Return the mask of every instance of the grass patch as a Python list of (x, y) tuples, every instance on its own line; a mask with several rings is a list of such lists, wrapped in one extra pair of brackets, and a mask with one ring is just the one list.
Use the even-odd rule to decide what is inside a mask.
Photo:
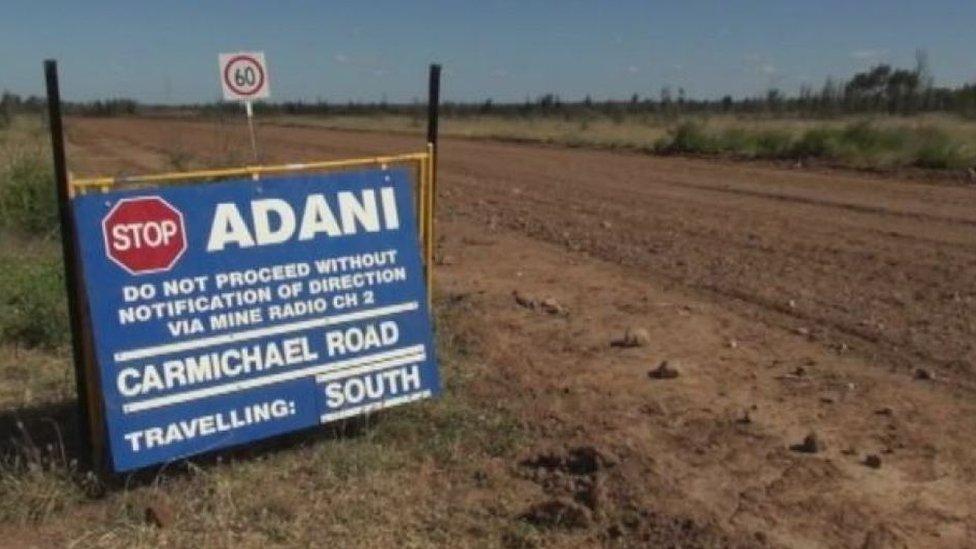
[(58, 235), (58, 210), (53, 171), (42, 134), (40, 120), (35, 118), (17, 117), (11, 122), (9, 127), (0, 131), (0, 229), (12, 232), (49, 238)]
[(960, 169), (970, 167), (976, 164), (976, 149), (954, 140), (944, 132), (929, 128), (924, 130), (924, 138), (917, 149), (914, 163), (916, 167), (936, 169)]
[(82, 483), (72, 469), (62, 464), (50, 465), (46, 466), (19, 458), (0, 464), (0, 494), (5, 502), (0, 505), (0, 522), (21, 524), (34, 523), (48, 520), (85, 500), (85, 494), (81, 487)]
[(58, 220), (58, 213), (53, 174), (46, 161), (35, 154), (22, 153), (9, 160), (0, 173), (0, 227), (10, 231), (18, 231), (40, 236), (48, 237), (57, 234)]
[(55, 349), (65, 345), (70, 339), (62, 264), (58, 258), (30, 257), (19, 254), (7, 255), (0, 255), (0, 341), (31, 347)]
[(8, 128), (0, 132), (0, 257), (0, 342), (23, 347), (59, 348), (69, 340), (62, 265), (58, 251), (58, 210), (53, 176), (43, 139), (42, 124), (38, 117), (13, 117)]
[[(53, 518), (89, 498), (99, 483), (93, 476), (80, 472), (75, 461), (67, 457), (63, 440), (58, 433), (53, 442), (42, 446), (35, 442), (30, 432), (18, 421), (18, 437), (4, 441), (5, 450), (0, 459), (0, 522), (23, 524), (41, 522)], [(51, 428), (58, 429), (52, 420)]]
[[(669, 130), (667, 136), (658, 140), (653, 148), (658, 152), (665, 154), (707, 154), (721, 152), (722, 144), (716, 137), (709, 134), (702, 123), (695, 121), (684, 121)], [(735, 137), (743, 137), (740, 133)]]

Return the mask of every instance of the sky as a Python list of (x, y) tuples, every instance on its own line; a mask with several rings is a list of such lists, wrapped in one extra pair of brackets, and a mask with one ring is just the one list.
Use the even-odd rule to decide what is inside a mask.
[(793, 95), (804, 82), (819, 88), (827, 77), (844, 78), (880, 62), (913, 68), (916, 49), (926, 50), (937, 85), (954, 85), (976, 81), (976, 3), (972, 0), (797, 0), (577, 1), (316, 1), (199, 0), (195, 1), (4, 0), (4, 16), (0, 21), (0, 88), (26, 95), (43, 93), (41, 61), (47, 57), (59, 60), (63, 96), (70, 101), (123, 96), (151, 103), (210, 102), (218, 97), (217, 54), (223, 51), (264, 51), (268, 59), (272, 100), (378, 101), (403, 102), (425, 98), (427, 64), (439, 61), (444, 67), (443, 97), (454, 101), (519, 101), (552, 92), (568, 100), (658, 96), (662, 87), (684, 88), (688, 97), (755, 96), (774, 86)]

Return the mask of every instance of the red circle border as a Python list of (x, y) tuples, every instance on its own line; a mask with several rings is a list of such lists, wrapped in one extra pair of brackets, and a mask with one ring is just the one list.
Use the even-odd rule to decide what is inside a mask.
[[(224, 68), (224, 82), (233, 93), (244, 96), (252, 96), (262, 90), (265, 84), (265, 75), (264, 70), (259, 62), (252, 56), (243, 54), (234, 56), (228, 60)], [(249, 61), (257, 68), (259, 77), (259, 84), (250, 92), (243, 92), (238, 90), (231, 82), (229, 78), (229, 68), (235, 63), (242, 60)]]

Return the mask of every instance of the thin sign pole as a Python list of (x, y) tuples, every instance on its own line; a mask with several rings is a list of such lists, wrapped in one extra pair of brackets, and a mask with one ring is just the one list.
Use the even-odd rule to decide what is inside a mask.
[(255, 163), (259, 163), (259, 158), (253, 118), (253, 105), (251, 101), (244, 101), (247, 118), (251, 144), (253, 156)]
[(46, 83), (49, 123), (61, 232), (62, 249), (75, 374), (76, 388), (78, 403), (78, 423), (82, 457), (89, 465), (93, 465), (91, 430), (89, 422), (91, 418), (88, 397), (88, 382), (85, 364), (83, 321), (84, 315), (80, 298), (81, 286), (77, 271), (78, 255), (76, 247), (74, 227), (70, 206), (70, 194), (67, 173), (57, 65), (56, 60), (45, 60), (44, 65)]

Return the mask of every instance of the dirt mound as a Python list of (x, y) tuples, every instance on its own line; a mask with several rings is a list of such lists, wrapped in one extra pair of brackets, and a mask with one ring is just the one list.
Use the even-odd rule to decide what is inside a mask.
[(562, 451), (546, 451), (520, 462), (527, 477), (541, 485), (547, 493), (563, 496), (568, 495), (576, 502), (583, 505), (591, 511), (599, 511), (605, 500), (604, 486), (607, 469), (612, 467), (618, 462), (608, 451), (602, 451), (592, 446), (581, 446)]

